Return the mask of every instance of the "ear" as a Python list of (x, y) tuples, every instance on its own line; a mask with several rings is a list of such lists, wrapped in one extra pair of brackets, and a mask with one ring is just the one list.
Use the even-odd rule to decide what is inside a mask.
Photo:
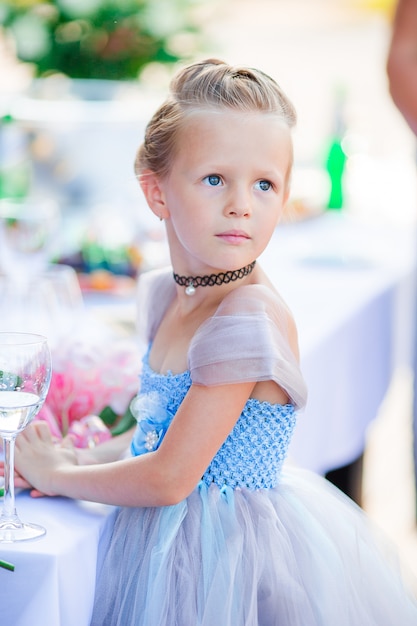
[(154, 214), (160, 219), (165, 219), (169, 217), (169, 212), (166, 204), (164, 191), (159, 177), (155, 173), (150, 170), (146, 170), (141, 173), (139, 181), (142, 190), (148, 204)]

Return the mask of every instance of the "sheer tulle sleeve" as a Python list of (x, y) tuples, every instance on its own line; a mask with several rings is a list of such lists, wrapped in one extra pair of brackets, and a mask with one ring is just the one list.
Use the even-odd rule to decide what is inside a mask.
[(255, 381), (273, 380), (286, 391), (296, 407), (300, 408), (305, 405), (307, 394), (305, 383), (300, 370), (298, 362), (289, 345), (289, 338), (291, 315), (283, 301), (269, 288), (259, 285), (250, 285), (234, 291), (224, 300), (214, 315), (203, 323), (192, 340), (189, 353), (189, 365), (193, 384), (211, 385)]
[(136, 325), (138, 336), (146, 345), (153, 340), (157, 329), (169, 304), (175, 296), (175, 286), (172, 276), (172, 268), (168, 267), (162, 269), (147, 271), (139, 277), (137, 293), (137, 309), (138, 313), (137, 318)]

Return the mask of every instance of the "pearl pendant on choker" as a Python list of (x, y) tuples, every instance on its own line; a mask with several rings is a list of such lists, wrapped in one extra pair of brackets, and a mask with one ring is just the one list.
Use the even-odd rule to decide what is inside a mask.
[(197, 276), (193, 277), (181, 276), (177, 274), (173, 274), (174, 279), (177, 284), (185, 287), (185, 294), (188, 296), (192, 296), (196, 293), (196, 288), (200, 286), (204, 287), (209, 286), (219, 285), (235, 281), (243, 278), (251, 273), (256, 263), (256, 260), (243, 268), (237, 270), (224, 272), (203, 276)]
[(194, 295), (196, 290), (194, 286), (192, 281), (186, 286), (185, 290), (185, 294), (188, 296), (192, 296)]

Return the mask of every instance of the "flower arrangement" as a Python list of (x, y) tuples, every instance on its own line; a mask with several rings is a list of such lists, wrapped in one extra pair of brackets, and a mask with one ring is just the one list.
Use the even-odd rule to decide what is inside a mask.
[(47, 422), (54, 437), (58, 440), (70, 434), (75, 447), (90, 447), (102, 442), (114, 435), (125, 431), (137, 422), (130, 412), (130, 404), (137, 391), (140, 357), (138, 349), (132, 341), (101, 340), (99, 344), (95, 341), (87, 341), (83, 338), (61, 346), (53, 355), (53, 370), (49, 392), (43, 407), (36, 418)]
[(199, 31), (195, 0), (4, 0), (0, 6), (0, 23), (14, 46), (16, 55), (20, 61), (32, 63), (37, 76), (58, 72), (73, 78), (119, 79), (135, 79), (143, 68), (150, 63), (170, 64), (195, 53), (199, 38)]

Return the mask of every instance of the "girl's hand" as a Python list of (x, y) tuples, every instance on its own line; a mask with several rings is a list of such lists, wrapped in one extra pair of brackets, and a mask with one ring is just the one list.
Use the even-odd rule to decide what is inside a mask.
[(44, 495), (56, 495), (49, 487), (50, 478), (57, 469), (63, 466), (70, 467), (78, 464), (77, 452), (69, 438), (58, 443), (54, 441), (48, 426), (45, 422), (40, 421), (33, 423), (20, 433), (16, 440), (16, 457), (15, 461), (16, 473), (16, 487), (31, 488), (31, 496), (36, 497)]
[[(25, 490), (30, 489), (30, 495), (35, 498), (45, 496), (46, 494), (36, 489), (17, 471), (15, 466), (14, 477), (14, 485), (16, 488)], [(54, 444), (58, 447), (65, 447), (63, 448), (73, 447), (72, 441), (68, 437), (60, 440), (53, 438)], [(0, 460), (0, 477), (4, 477), (4, 462)]]
[[(31, 485), (15, 470), (14, 477), (14, 487), (21, 489), (31, 489), (30, 495), (33, 497), (40, 497), (46, 494), (44, 494), (35, 489), (33, 489)], [(4, 465), (3, 461), (0, 461), (0, 477), (4, 475)]]
[[(52, 435), (52, 440), (56, 449), (72, 450), (76, 457), (77, 463), (79, 465), (88, 465), (97, 463), (98, 461), (95, 456), (94, 449), (85, 448), (85, 449), (75, 448), (71, 434), (61, 440), (55, 439)], [(36, 498), (45, 496), (45, 493), (34, 488), (32, 484), (27, 481), (15, 468), (14, 479), (14, 487), (25, 490), (30, 489), (30, 496)], [(3, 461), (0, 461), (0, 477), (4, 476), (4, 465)]]

